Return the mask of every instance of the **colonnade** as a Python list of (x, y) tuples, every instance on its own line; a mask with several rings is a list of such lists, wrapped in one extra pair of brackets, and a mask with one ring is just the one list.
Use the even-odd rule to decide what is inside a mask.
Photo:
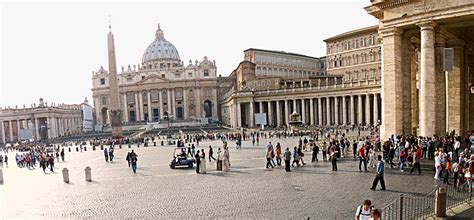
[(81, 117), (58, 117), (50, 116), (48, 117), (40, 117), (17, 119), (1, 119), (0, 123), (1, 139), (2, 143), (14, 142), (19, 140), (19, 134), (20, 130), (25, 129), (33, 129), (33, 137), (37, 140), (42, 140), (40, 132), (42, 125), (47, 131), (47, 138), (50, 139), (70, 134), (82, 132), (82, 121)]
[(244, 102), (244, 101), (236, 103), (235, 115), (230, 119), (234, 127), (251, 127), (260, 126), (255, 122), (254, 113), (266, 113), (267, 125), (274, 126), (288, 125), (290, 115), (295, 112), (301, 116), (301, 122), (306, 125), (321, 126), (358, 125), (376, 125), (381, 123), (381, 97), (379, 93), (370, 94), (344, 95), (309, 98), (304, 97), (291, 99), (273, 100), (261, 100), (255, 97), (253, 101)]

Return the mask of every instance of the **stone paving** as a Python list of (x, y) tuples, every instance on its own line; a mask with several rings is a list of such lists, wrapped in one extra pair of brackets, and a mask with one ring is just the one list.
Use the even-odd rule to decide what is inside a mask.
[[(371, 199), (376, 207), (381, 207), (398, 197), (400, 193), (420, 196), (430, 192), (436, 183), (433, 179), (433, 173), (429, 168), (425, 168), (422, 175), (411, 175), (387, 168), (386, 181), (387, 191), (371, 191), (369, 188), (375, 175), (373, 170), (367, 173), (358, 171), (358, 161), (350, 158), (340, 160), (338, 164), (339, 171), (333, 173), (330, 162), (321, 162), (321, 153), (317, 163), (310, 163), (310, 151), (305, 154), (306, 167), (293, 168), (291, 173), (285, 172), (283, 166), (266, 170), (265, 146), (269, 139), (263, 139), (260, 146), (253, 147), (249, 141), (243, 142), (243, 149), (236, 151), (234, 143), (229, 143), (232, 168), (226, 173), (216, 171), (216, 162), (207, 163), (208, 174), (197, 175), (194, 168), (170, 169), (168, 165), (172, 155), (173, 147), (140, 147), (132, 146), (139, 156), (137, 174), (133, 174), (124, 158), (130, 149), (126, 146), (121, 149), (116, 149), (114, 162), (106, 163), (101, 150), (93, 151), (89, 146), (86, 152), (66, 152), (66, 162), (56, 163), (56, 172), (44, 174), (39, 168), (32, 170), (16, 167), (14, 159), (10, 159), (10, 166), (4, 169), (5, 182), (0, 187), (1, 201), (0, 218), (23, 218), (46, 219), (75, 218), (173, 218), (211, 218), (250, 219), (260, 218), (277, 219), (305, 219), (309, 217), (313, 219), (325, 219), (337, 216), (352, 218), (355, 208), (365, 199)], [(298, 139), (273, 139), (272, 143), (280, 142), (284, 148), (297, 144)], [(65, 167), (69, 168), (71, 181), (68, 185), (62, 181), (61, 169)], [(221, 145), (217, 140), (199, 144), (207, 151), (207, 145), (212, 144), (215, 153)], [(84, 172), (86, 165), (92, 168), (92, 182), (86, 182)], [(14, 154), (10, 154), (10, 158), (14, 158)]]

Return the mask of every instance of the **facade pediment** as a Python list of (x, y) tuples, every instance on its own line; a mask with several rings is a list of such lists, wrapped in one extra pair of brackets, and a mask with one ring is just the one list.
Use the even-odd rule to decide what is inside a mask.
[(154, 74), (147, 76), (146, 78), (141, 80), (136, 83), (136, 85), (140, 85), (154, 83), (161, 83), (170, 82), (170, 80), (156, 75)]

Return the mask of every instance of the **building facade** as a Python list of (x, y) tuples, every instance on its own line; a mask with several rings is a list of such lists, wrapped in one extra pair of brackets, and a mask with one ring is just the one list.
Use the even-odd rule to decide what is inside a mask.
[[(247, 127), (256, 127), (254, 120), (254, 113), (266, 113), (267, 125), (274, 126), (288, 126), (290, 113), (296, 112), (300, 114), (303, 123), (310, 126), (329, 127), (357, 124), (376, 124), (380, 116), (380, 60), (355, 63), (346, 63), (339, 65), (329, 66), (329, 60), (337, 59), (341, 56), (346, 57), (357, 51), (379, 50), (381, 46), (371, 45), (365, 45), (353, 50), (340, 50), (329, 49), (342, 42), (354, 39), (367, 38), (372, 34), (377, 33), (376, 29), (371, 27), (369, 31), (365, 29), (343, 34), (326, 40), (328, 51), (327, 57), (318, 58), (294, 53), (256, 49), (249, 49), (244, 51), (244, 59), (230, 75), (235, 77), (235, 85), (220, 97), (222, 123), (234, 128)], [(375, 72), (365, 73), (373, 69), (377, 70)]]
[[(217, 102), (218, 80), (216, 63), (205, 56), (201, 61), (191, 61), (186, 65), (182, 62), (175, 46), (164, 38), (164, 34), (159, 25), (154, 40), (146, 49), (143, 55), (141, 64), (121, 68), (121, 72), (117, 74), (120, 105), (123, 113), (122, 120), (123, 124), (138, 122), (157, 122), (165, 118), (165, 112), (175, 120), (199, 120), (204, 118), (210, 120), (218, 120)], [(92, 90), (96, 117), (98, 124), (107, 125), (111, 123), (109, 118), (110, 104), (109, 72), (102, 67), (97, 71), (92, 72)]]
[(61, 104), (59, 105), (53, 104), (49, 106), (41, 98), (38, 105), (34, 104), (29, 107), (17, 108), (19, 107), (0, 109), (0, 136), (0, 140), (2, 144), (10, 143), (23, 140), (33, 139), (41, 141), (69, 135), (79, 134), (83, 127), (83, 121), (81, 109), (82, 104), (72, 105)]
[(382, 85), (382, 116), (381, 137), (386, 138), (393, 134), (409, 134), (416, 133), (421, 136), (444, 135), (448, 132), (453, 132), (462, 135), (465, 131), (474, 129), (474, 68), (474, 4), (472, 0), (445, 1), (431, 0), (372, 0), (370, 5), (365, 8), (368, 13), (379, 20), (378, 31), (383, 44), (382, 63), (383, 76)]

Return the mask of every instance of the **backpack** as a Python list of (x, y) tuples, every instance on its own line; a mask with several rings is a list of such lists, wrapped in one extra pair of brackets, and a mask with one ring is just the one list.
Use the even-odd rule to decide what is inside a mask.
[[(361, 213), (363, 209), (363, 205), (360, 205), (358, 209), (358, 211), (356, 215), (358, 217), (360, 217)], [(369, 213), (373, 212), (372, 211), (373, 206), (369, 206)]]

